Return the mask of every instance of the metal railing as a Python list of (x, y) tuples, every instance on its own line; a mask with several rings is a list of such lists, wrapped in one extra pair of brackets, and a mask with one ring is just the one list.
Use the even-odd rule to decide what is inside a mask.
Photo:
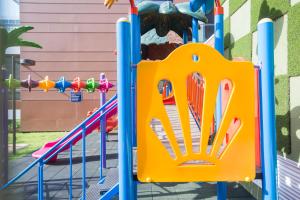
[(93, 126), (99, 121), (103, 118), (114, 109), (117, 107), (117, 95), (115, 95), (100, 108), (82, 122), (77, 126), (68, 134), (64, 137), (55, 145), (46, 152), (39, 158), (33, 162), (16, 176), (0, 188), (1, 191), (6, 188), (12, 184), (24, 175), (29, 171), (35, 166), (38, 165), (38, 199), (43, 200), (43, 185), (44, 187), (43, 180), (43, 171), (44, 165), (60, 152), (65, 149), (69, 147), (69, 157), (70, 175), (69, 180), (70, 184), (69, 193), (69, 199), (72, 199), (72, 179), (73, 181), (72, 172), (72, 145), (81, 135), (82, 139), (82, 198), (80, 199), (86, 200), (86, 140), (85, 138), (87, 130)]

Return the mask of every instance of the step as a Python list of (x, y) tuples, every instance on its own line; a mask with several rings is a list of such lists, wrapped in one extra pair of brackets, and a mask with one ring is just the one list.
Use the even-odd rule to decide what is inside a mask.
[(108, 169), (108, 171), (104, 181), (102, 184), (95, 184), (90, 186), (87, 191), (87, 200), (99, 200), (101, 194), (102, 194), (106, 192), (112, 188), (119, 180), (118, 173), (118, 168), (110, 168), (112, 169)]

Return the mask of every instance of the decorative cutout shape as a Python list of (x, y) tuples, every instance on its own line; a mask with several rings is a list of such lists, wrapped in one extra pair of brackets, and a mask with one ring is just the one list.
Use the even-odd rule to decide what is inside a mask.
[[(137, 133), (138, 147), (137, 153), (138, 179), (143, 182), (181, 182), (214, 181), (248, 181), (253, 180), (255, 176), (254, 109), (254, 68), (252, 64), (248, 62), (231, 62), (222, 57), (217, 51), (210, 47), (202, 44), (188, 44), (180, 47), (174, 51), (164, 61), (143, 61), (138, 64), (137, 71)], [(197, 72), (203, 76), (205, 83), (201, 124), (201, 133), (199, 141), (200, 151), (194, 152), (193, 148), (193, 140), (191, 136), (191, 132), (187, 93), (187, 77), (193, 72)], [(173, 128), (160, 94), (157, 88), (158, 81), (165, 79), (170, 80), (176, 101), (176, 106), (181, 127), (186, 150), (185, 155), (181, 151), (180, 146), (177, 142)], [(220, 82), (226, 79), (232, 80), (232, 91), (228, 101), (228, 105), (223, 114), (222, 120), (211, 148), (207, 154), (209, 136), (211, 132), (211, 124), (215, 110), (215, 102)], [(164, 145), (153, 131), (149, 125), (153, 118), (160, 121), (173, 151), (175, 158), (171, 156)], [(239, 118), (241, 123), (234, 136), (231, 138), (220, 155), (220, 150), (227, 132), (234, 118)], [(202, 58), (197, 62), (193, 62), (192, 55), (198, 55)]]

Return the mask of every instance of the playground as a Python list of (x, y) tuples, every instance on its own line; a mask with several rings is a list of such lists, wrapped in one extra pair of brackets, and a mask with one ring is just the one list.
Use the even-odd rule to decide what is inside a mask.
[[(212, 183), (158, 183), (156, 184), (138, 184), (138, 199), (209, 199), (216, 199), (216, 185)], [(60, 156), (60, 160), (55, 164), (47, 166), (47, 174), (44, 178), (45, 184), (45, 199), (64, 199), (69, 196), (69, 186), (67, 182), (69, 179), (69, 165), (68, 167), (69, 157), (68, 153), (62, 153)], [(7, 191), (10, 195), (8, 199), (16, 200), (27, 199), (37, 199), (37, 175), (33, 169), (32, 172), (20, 179)], [(93, 134), (87, 137), (87, 141), (94, 144), (87, 149), (87, 185), (97, 185), (99, 174), (99, 153), (97, 149), (98, 143), (93, 143), (93, 140), (97, 140), (97, 134)], [(73, 174), (73, 199), (79, 199), (81, 196), (81, 172), (82, 168), (80, 150), (80, 142), (74, 147), (74, 151), (79, 153), (74, 153), (73, 164), (74, 169)], [(116, 169), (118, 164), (117, 157), (117, 133), (113, 133), (108, 137), (107, 148), (107, 154), (108, 158), (107, 163), (107, 169)], [(241, 186), (235, 183), (231, 183), (229, 186), (229, 198), (236, 199), (245, 199), (249, 200), (253, 199), (249, 193)], [(31, 163), (34, 160), (30, 155), (12, 163), (13, 168), (12, 172), (17, 173)], [(88, 199), (97, 199), (97, 194), (93, 193), (89, 193)], [(108, 171), (104, 171), (104, 175), (107, 175)]]
[[(282, 167), (282, 163), (290, 162), (290, 166), (297, 166), (295, 162), (278, 155), (276, 106), (280, 103), (275, 93), (276, 62), (274, 38), (277, 33), (271, 16), (263, 16), (256, 23), (256, 40), (253, 44), (257, 53), (257, 62), (252, 62), (244, 55), (228, 58), (225, 51), (227, 45), (226, 24), (223, 1), (217, 0), (192, 0), (185, 2), (161, 1), (138, 1), (130, 0), (124, 5), (129, 8), (128, 16), (120, 17), (115, 23), (115, 32), (116, 80), (109, 80), (111, 75), (98, 71), (93, 73), (94, 77), (84, 78), (76, 76), (72, 79), (68, 76), (51, 77), (47, 75), (43, 78), (32, 71), (24, 78), (17, 78), (14, 73), (9, 74), (6, 69), (5, 52), (12, 47), (42, 49), (43, 45), (22, 35), (34, 30), (34, 26), (24, 25), (10, 31), (1, 28), (1, 75), (0, 79), (1, 95), (0, 103), (1, 124), (1, 173), (0, 198), (16, 200), (70, 199), (93, 200), (119, 199), (123, 200), (146, 199), (258, 199), (271, 200), (300, 198), (299, 191), (294, 189), (297, 176), (281, 185), (282, 174), (294, 173), (294, 168), (289, 171)], [(73, 127), (64, 133), (42, 139), (36, 134), (35, 145), (20, 156), (16, 156), (16, 121), (13, 122), (14, 135), (9, 136), (8, 107), (9, 91), (15, 94), (16, 90), (21, 90), (24, 96), (39, 92), (39, 95), (51, 96), (55, 92), (63, 98), (68, 97), (68, 103), (73, 104), (83, 115)], [(96, 98), (97, 105), (87, 110), (78, 109), (85, 98)], [(54, 105), (51, 111), (39, 116), (49, 119), (58, 113), (65, 115), (69, 112), (64, 108), (57, 110)], [(119, 2), (112, 0), (105, 0), (104, 5), (109, 13)], [(9, 160), (8, 151), (8, 140), (12, 141), (15, 158)], [(63, 120), (55, 120), (57, 127), (65, 125)], [(175, 39), (181, 42), (176, 44), (169, 42)], [(29, 110), (37, 111), (33, 105)], [(288, 193), (286, 188), (295, 191)], [(27, 135), (35, 138), (33, 133)], [(149, 43), (145, 44), (145, 36)], [(27, 64), (33, 66), (35, 62)]]

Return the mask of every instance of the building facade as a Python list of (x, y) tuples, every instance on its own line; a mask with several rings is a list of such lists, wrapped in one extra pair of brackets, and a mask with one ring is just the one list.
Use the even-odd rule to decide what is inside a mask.
[[(29, 73), (33, 80), (41, 80), (48, 75), (50, 80), (57, 81), (62, 75), (71, 82), (75, 77), (79, 77), (84, 81), (92, 77), (98, 80), (101, 72), (105, 73), (109, 81), (116, 84), (116, 57), (115, 53), (116, 43), (115, 24), (118, 18), (127, 14), (129, 6), (128, 1), (121, 0), (109, 10), (104, 6), (102, 1), (95, 0), (23, 0), (20, 5), (21, 24), (34, 26), (34, 30), (25, 35), (25, 38), (36, 42), (43, 46), (43, 49), (21, 48), (21, 57), (36, 60), (36, 65), (31, 67), (21, 69), (21, 79), (26, 79)], [(21, 131), (66, 131), (71, 129), (79, 122), (84, 119), (88, 111), (100, 106), (99, 105), (99, 92), (91, 93), (83, 92), (83, 101), (79, 103), (73, 103), (69, 102), (70, 94), (67, 90), (63, 95), (53, 89), (46, 93), (39, 89), (35, 89), (30, 92), (22, 88), (21, 93), (22, 104), (21, 102)], [(108, 98), (112, 96), (115, 92), (117, 88), (113, 88), (108, 94)]]

